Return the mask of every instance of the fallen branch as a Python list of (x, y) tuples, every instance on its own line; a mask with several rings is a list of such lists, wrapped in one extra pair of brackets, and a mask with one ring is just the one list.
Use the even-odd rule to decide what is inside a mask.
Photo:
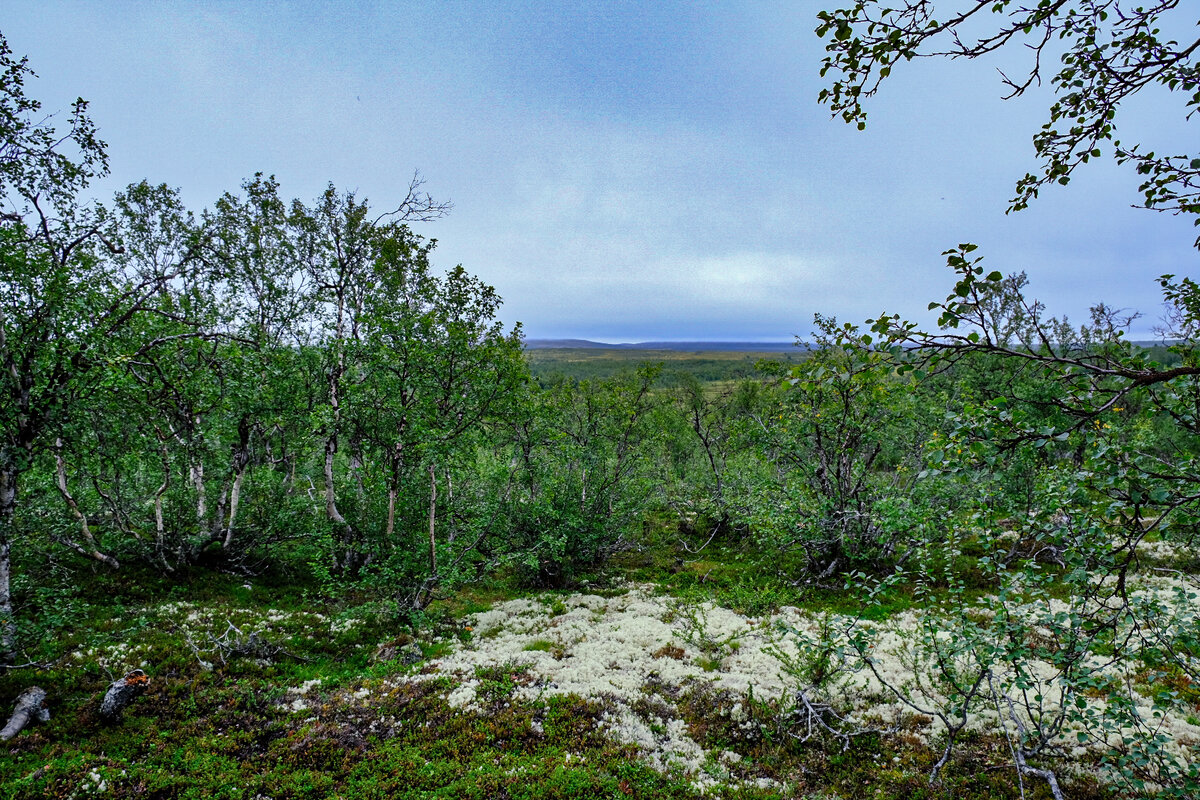
[(808, 690), (799, 690), (795, 696), (796, 705), (790, 715), (791, 722), (804, 728), (805, 732), (801, 734), (788, 730), (789, 735), (803, 743), (808, 741), (822, 730), (842, 743), (842, 753), (849, 749), (852, 738), (872, 734), (892, 734), (899, 730), (898, 724), (885, 729), (866, 727), (836, 713), (832, 705), (809, 697)]
[(46, 692), (39, 687), (34, 686), (25, 690), (18, 696), (13, 713), (7, 724), (0, 732), (0, 740), (7, 741), (13, 738), (19, 733), (32, 721), (47, 722), (50, 717), (49, 711), (45, 704)]
[(273, 643), (256, 630), (246, 634), (231, 622), (227, 621), (227, 629), (219, 636), (207, 635), (208, 643), (197, 644), (185, 629), (184, 634), (185, 641), (196, 656), (202, 668), (210, 672), (213, 668), (213, 661), (206, 660), (202, 655), (207, 655), (223, 664), (229, 659), (242, 657), (268, 661), (272, 661), (279, 656), (284, 656), (300, 661), (309, 661), (306, 657), (293, 653), (279, 645)]

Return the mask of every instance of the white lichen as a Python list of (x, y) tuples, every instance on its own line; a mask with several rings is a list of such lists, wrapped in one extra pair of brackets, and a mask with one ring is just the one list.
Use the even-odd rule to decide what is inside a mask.
[[(684, 721), (667, 710), (646, 715), (647, 695), (675, 694), (700, 686), (736, 701), (726, 710), (732, 719), (753, 728), (744, 698), (788, 704), (803, 685), (806, 654), (826, 646), (842, 654), (835, 671), (814, 693), (856, 721), (906, 722), (918, 737), (933, 742), (945, 729), (937, 718), (920, 721), (896, 693), (919, 705), (945, 714), (954, 710), (950, 689), (937, 679), (935, 648), (968, 666), (976, 654), (958, 626), (967, 618), (986, 626), (997, 618), (995, 598), (984, 598), (968, 609), (911, 610), (874, 624), (787, 607), (772, 615), (753, 619), (709, 603), (686, 604), (653, 595), (652, 587), (634, 586), (618, 597), (606, 598), (591, 594), (519, 599), (500, 604), (467, 621), (475, 635), (469, 642), (429, 665), (434, 673), (458, 675), (459, 681), (447, 696), (451, 706), (482, 713), (478, 668), (520, 669), (526, 677), (512, 692), (513, 701), (534, 702), (553, 694), (602, 699), (608, 708), (600, 727), (608, 734), (639, 748), (655, 769), (687, 775), (700, 790), (731, 780), (726, 773), (736, 760), (706, 752), (691, 736)], [(1016, 662), (992, 664), (990, 684), (999, 696), (982, 695), (968, 711), (967, 730), (1016, 733), (1007, 698), (1040, 696), (1039, 708), (1013, 707), (1023, 726), (1032, 726), (1034, 714), (1054, 714), (1063, 703), (1085, 703), (1093, 720), (1104, 717), (1107, 707), (1102, 697), (1083, 697), (1068, 690), (1060, 667), (1025, 655)], [(1154, 610), (1156, 626), (1196, 626), (1196, 587), (1187, 576), (1156, 575), (1131, 581), (1131, 599)], [(1003, 611), (1033, 638), (1060, 636), (1063, 620), (1080, 611), (1070, 600), (1047, 599), (1009, 604)], [(1169, 737), (1168, 751), (1184, 759), (1200, 742), (1200, 730), (1182, 717), (1155, 708), (1151, 697), (1134, 697), (1133, 708)], [(1078, 667), (1121, 681), (1133, 680), (1130, 663), (1093, 654)], [(1106, 741), (1078, 742), (1082, 722), (1065, 725), (1058, 744), (1081, 757)], [(861, 655), (849, 642), (852, 631), (865, 632), (870, 643)], [(1103, 738), (1115, 743), (1132, 732), (1128, 725), (1116, 724)], [(432, 675), (415, 675), (402, 680), (426, 680)]]

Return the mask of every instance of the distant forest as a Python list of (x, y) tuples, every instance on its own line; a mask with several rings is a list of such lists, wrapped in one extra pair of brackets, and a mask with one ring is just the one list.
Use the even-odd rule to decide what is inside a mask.
[(662, 364), (665, 382), (671, 383), (671, 376), (684, 373), (704, 382), (723, 382), (744, 380), (761, 374), (760, 363), (793, 364), (803, 359), (805, 350), (794, 347), (791, 352), (692, 351), (684, 350), (572, 348), (527, 348), (525, 352), (531, 375), (543, 385), (562, 377), (575, 380), (606, 379), (631, 370), (641, 364)]

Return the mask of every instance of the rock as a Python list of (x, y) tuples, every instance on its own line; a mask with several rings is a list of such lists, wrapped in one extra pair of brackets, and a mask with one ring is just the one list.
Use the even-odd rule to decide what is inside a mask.
[(103, 718), (111, 723), (118, 720), (125, 708), (148, 689), (149, 678), (143, 670), (136, 669), (111, 684), (101, 704), (100, 713)]
[(393, 661), (397, 661), (406, 666), (410, 666), (424, 660), (424, 654), (419, 645), (413, 642), (402, 644), (392, 642), (383, 645), (377, 650), (373, 659), (375, 663), (383, 663)]

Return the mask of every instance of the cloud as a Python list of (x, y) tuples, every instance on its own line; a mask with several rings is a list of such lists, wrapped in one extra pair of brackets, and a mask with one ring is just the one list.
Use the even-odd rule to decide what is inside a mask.
[[(259, 170), (277, 175), (286, 194), (310, 200), (330, 181), (383, 207), (396, 201), (417, 167), (435, 196), (456, 203), (451, 217), (419, 229), (441, 241), (435, 258), (446, 267), (459, 263), (496, 286), (507, 301), (504, 316), (525, 321), (529, 335), (632, 339), (710, 337), (783, 339), (805, 330), (815, 310), (857, 322), (885, 310), (917, 317), (950, 289), (942, 251), (962, 241), (978, 242), (990, 268), (1028, 271), (1034, 287), (1050, 306), (1079, 319), (1098, 298), (1151, 311), (1158, 305), (1154, 275), (1185, 271), (1196, 262), (1187, 221), (1129, 210), (1138, 182), (1128, 171), (1093, 163), (1069, 188), (1049, 190), (1025, 213), (1004, 216), (1016, 178), (1037, 166), (1029, 139), (1045, 118), (1047, 92), (1004, 104), (994, 65), (916, 61), (899, 66), (882, 95), (872, 99), (865, 133), (833, 121), (816, 102), (822, 46), (811, 32), (818, 3), (721, 7), (698, 19), (672, 4), (619, 4), (570, 8), (535, 1), (505, 6), (347, 3), (336, 15), (304, 3), (222, 4), (201, 3), (84, 5), (47, 0), (9, 10), (4, 33), (42, 76), (29, 90), (53, 111), (85, 95), (111, 147), (113, 175), (103, 192), (143, 178), (180, 186), (189, 205), (203, 206)], [(1189, 141), (1166, 96), (1140, 98), (1120, 120), (1133, 136), (1163, 134), (1170, 146)]]

